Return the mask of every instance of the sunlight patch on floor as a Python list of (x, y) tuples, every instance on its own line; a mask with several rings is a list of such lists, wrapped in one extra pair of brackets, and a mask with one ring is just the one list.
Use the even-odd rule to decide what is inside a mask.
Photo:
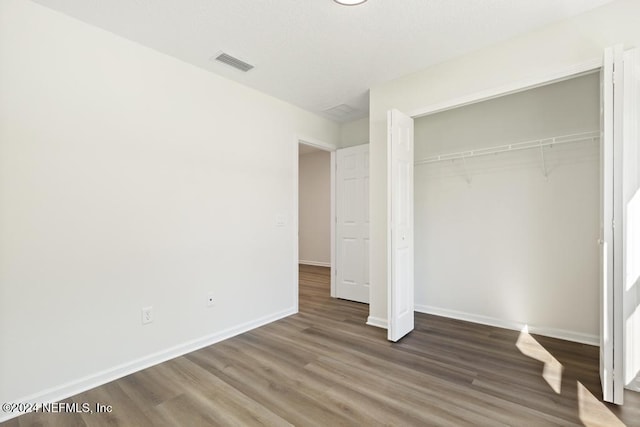
[(626, 427), (626, 425), (613, 414), (607, 407), (607, 406), (598, 399), (579, 381), (577, 381), (579, 416), (584, 425), (588, 427)]
[(525, 355), (544, 363), (543, 372), (542, 376), (556, 394), (561, 394), (561, 389), (563, 368), (562, 364), (529, 334), (527, 325), (525, 325), (521, 331), (516, 344), (517, 348)]

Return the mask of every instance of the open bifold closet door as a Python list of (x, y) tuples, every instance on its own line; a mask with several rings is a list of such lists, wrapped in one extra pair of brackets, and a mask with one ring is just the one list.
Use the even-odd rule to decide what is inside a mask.
[(625, 370), (633, 371), (637, 368), (639, 355), (635, 355), (632, 348), (636, 346), (638, 330), (633, 333), (637, 319), (632, 318), (638, 303), (636, 293), (633, 288), (636, 282), (638, 236), (632, 231), (638, 224), (638, 211), (631, 209), (634, 197), (638, 197), (638, 114), (640, 67), (639, 54), (637, 48), (624, 52), (622, 44), (605, 50), (601, 76), (602, 100), (601, 175), (601, 232), (600, 241), (601, 249), (600, 374), (604, 401), (622, 405), (625, 382)]
[(390, 110), (388, 114), (388, 227), (389, 266), (388, 285), (388, 340), (396, 342), (414, 329), (414, 225), (413, 221), (414, 211), (413, 201), (414, 157), (414, 135), (413, 118), (396, 110)]

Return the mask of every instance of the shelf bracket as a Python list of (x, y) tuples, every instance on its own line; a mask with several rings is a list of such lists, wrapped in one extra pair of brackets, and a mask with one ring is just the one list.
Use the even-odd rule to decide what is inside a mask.
[(465, 157), (462, 157), (465, 180), (469, 186), (471, 183), (471, 178), (469, 174)]
[[(541, 156), (541, 164), (544, 177), (548, 180), (548, 173), (545, 156), (544, 150), (545, 144), (544, 146), (542, 139), (539, 143), (539, 145)], [(552, 144), (555, 143), (555, 138), (552, 139)]]

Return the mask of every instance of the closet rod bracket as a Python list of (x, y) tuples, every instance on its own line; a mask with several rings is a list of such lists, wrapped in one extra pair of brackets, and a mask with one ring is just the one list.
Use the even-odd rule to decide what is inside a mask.
[(464, 157), (462, 157), (463, 165), (465, 180), (469, 186), (471, 183), (471, 178), (467, 167), (466, 158)]
[(539, 145), (539, 147), (541, 155), (541, 163), (543, 174), (546, 180), (548, 180), (548, 173), (545, 156), (544, 149), (545, 146), (552, 146), (555, 142), (555, 138), (551, 138), (550, 142), (545, 143), (544, 140), (540, 140)]

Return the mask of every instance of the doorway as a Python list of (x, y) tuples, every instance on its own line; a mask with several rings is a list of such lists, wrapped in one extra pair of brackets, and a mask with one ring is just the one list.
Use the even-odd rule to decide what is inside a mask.
[(415, 243), (416, 311), (518, 329), (525, 325), (532, 331), (554, 337), (595, 345), (599, 343), (599, 266), (599, 191), (600, 75), (594, 73), (415, 119)]
[[(601, 348), (605, 355), (605, 369), (600, 368), (606, 400), (622, 404), (622, 369), (607, 369), (607, 358), (611, 361), (613, 353), (616, 359), (614, 365), (622, 366), (623, 332), (626, 325), (628, 338), (631, 334), (630, 315), (624, 324), (622, 313), (623, 303), (626, 313), (628, 304), (631, 308), (637, 307), (635, 295), (622, 295), (621, 283), (629, 266), (628, 252), (625, 257), (623, 236), (627, 236), (631, 222), (623, 221), (633, 201), (629, 200), (637, 189), (635, 154), (638, 142), (636, 133), (639, 78), (637, 65), (640, 58), (635, 50), (623, 52), (620, 45), (613, 49), (606, 49), (602, 72), (602, 99), (597, 103), (604, 106), (602, 136), (599, 145), (598, 161), (600, 168), (599, 185), (605, 185), (603, 192), (605, 199), (605, 215), (600, 220), (599, 227), (605, 230), (604, 237), (600, 235), (599, 242), (606, 254), (615, 242), (614, 256), (608, 258), (600, 278), (613, 267), (618, 279), (605, 279), (601, 289), (603, 293), (600, 303), (604, 321), (599, 324), (604, 329), (598, 334)], [(496, 154), (513, 149), (539, 148), (541, 169), (546, 180), (549, 175), (544, 148), (562, 143), (572, 143), (574, 138), (582, 135), (588, 140), (589, 131), (573, 134), (561, 135), (499, 146), (440, 154), (420, 159), (420, 163), (460, 160), (457, 172), (470, 186), (472, 179), (466, 160), (467, 156)], [(463, 103), (447, 105), (446, 109), (499, 97), (499, 92), (487, 97), (488, 92), (481, 96), (471, 96)], [(413, 118), (444, 111), (443, 104), (439, 106), (413, 113)], [(463, 318), (464, 312), (451, 310), (444, 316)], [(486, 323), (494, 319), (478, 315), (478, 319), (464, 319)], [(508, 291), (493, 295), (493, 302), (511, 294)], [(614, 398), (609, 392), (613, 375), (616, 393)], [(613, 220), (607, 221), (606, 208), (613, 209)], [(545, 335), (567, 332), (552, 330), (539, 332)], [(565, 337), (560, 334), (561, 338), (580, 341), (582, 337)], [(593, 72), (601, 69), (596, 63), (589, 67)], [(573, 293), (574, 298), (582, 298), (581, 290)], [(563, 77), (560, 81), (579, 76), (574, 74)], [(539, 147), (522, 147), (533, 142)], [(536, 88), (553, 83), (537, 83)], [(516, 325), (507, 323), (503, 327), (512, 328)], [(622, 160), (622, 151), (630, 155)], [(531, 89), (524, 86), (519, 92)], [(611, 236), (611, 231), (617, 236), (614, 240)], [(610, 200), (612, 207), (607, 202), (607, 194)], [(627, 361), (635, 359), (627, 356)], [(616, 261), (611, 265), (610, 258)], [(608, 182), (613, 188), (606, 187)]]
[[(299, 284), (300, 274), (299, 265), (308, 270), (318, 269), (319, 275), (327, 274), (322, 269), (330, 269), (330, 297), (365, 303), (369, 303), (369, 198), (369, 151), (368, 144), (339, 149), (331, 145), (316, 141), (310, 143), (308, 139), (299, 138), (295, 139), (294, 188), (295, 232), (294, 236), (295, 262), (294, 283)], [(296, 285), (295, 302), (298, 309), (299, 289)]]
[(335, 217), (335, 146), (321, 141), (296, 136), (294, 142), (294, 186), (293, 190), (294, 210), (294, 233), (293, 237), (294, 255), (294, 298), (296, 312), (299, 308), (299, 285), (300, 275), (299, 270), (301, 266), (311, 269), (318, 269), (321, 273), (329, 277), (330, 285), (329, 295), (333, 296), (334, 292), (335, 229), (334, 222), (330, 219)]
[(331, 268), (331, 199), (332, 195), (331, 186), (331, 152), (303, 144), (299, 144), (298, 203), (298, 230), (299, 264), (318, 267)]
[[(527, 325), (542, 334), (594, 345), (598, 343), (598, 307), (598, 241), (600, 101), (600, 78), (598, 69), (486, 99), (415, 114), (415, 207), (415, 311), (514, 329)], [(575, 295), (588, 296), (588, 301), (567, 311)], [(564, 288), (553, 286), (568, 280), (572, 285)], [(565, 228), (574, 238), (563, 238)], [(583, 292), (583, 283), (589, 283), (589, 292)], [(570, 258), (565, 265), (559, 260)]]

